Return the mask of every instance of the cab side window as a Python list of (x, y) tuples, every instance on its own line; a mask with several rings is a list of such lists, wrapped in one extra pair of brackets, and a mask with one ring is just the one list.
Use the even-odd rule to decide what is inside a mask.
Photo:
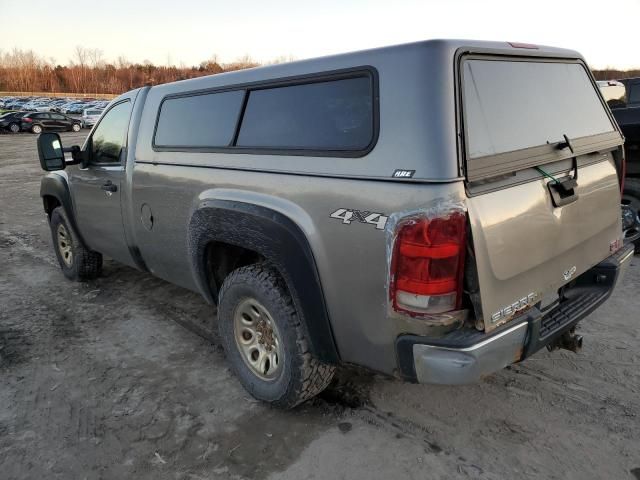
[(116, 105), (106, 113), (94, 131), (90, 145), (90, 160), (92, 164), (115, 164), (120, 163), (120, 155), (122, 150), (125, 145), (131, 110), (131, 104), (128, 100)]

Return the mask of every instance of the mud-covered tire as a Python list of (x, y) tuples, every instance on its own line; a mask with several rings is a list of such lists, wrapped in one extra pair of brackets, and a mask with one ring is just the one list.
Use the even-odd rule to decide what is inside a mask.
[[(239, 268), (230, 273), (224, 281), (219, 293), (218, 312), (218, 325), (226, 355), (232, 369), (248, 392), (257, 399), (268, 403), (278, 408), (289, 409), (319, 394), (331, 383), (336, 367), (321, 362), (312, 355), (309, 342), (293, 301), (284, 282), (276, 270), (265, 264), (255, 264)], [(277, 377), (270, 379), (260, 378), (250, 367), (236, 340), (236, 332), (234, 326), (237, 310), (248, 299), (254, 299), (265, 308), (277, 328), (281, 353), (280, 364)]]
[[(75, 281), (84, 281), (97, 278), (102, 273), (102, 254), (89, 250), (84, 246), (68, 220), (66, 213), (62, 207), (57, 207), (52, 211), (50, 219), (50, 227), (52, 235), (53, 245), (57, 258), (64, 275), (69, 279)], [(63, 240), (62, 245), (59, 237), (64, 231), (68, 243)], [(70, 259), (68, 253), (71, 253)]]
[(635, 247), (635, 252), (640, 254), (640, 179), (636, 178), (625, 178), (624, 189), (622, 200), (623, 205), (627, 205), (633, 213), (635, 222), (635, 225), (629, 229), (625, 230), (625, 239), (632, 236)]

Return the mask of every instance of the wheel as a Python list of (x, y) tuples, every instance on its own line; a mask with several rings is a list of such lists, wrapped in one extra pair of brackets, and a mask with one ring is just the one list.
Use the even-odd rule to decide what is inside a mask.
[(11, 123), (9, 126), (9, 128), (10, 132), (15, 133), (16, 133), (20, 132), (20, 128), (19, 124), (15, 123)]
[(42, 131), (43, 130), (41, 126), (36, 124), (31, 127), (31, 132), (35, 134), (40, 134)]
[(334, 375), (335, 367), (325, 364), (314, 358), (309, 349), (309, 343), (291, 297), (283, 281), (276, 270), (265, 264), (255, 264), (232, 271), (224, 281), (219, 294), (218, 311), (218, 325), (224, 348), (232, 369), (246, 390), (256, 398), (279, 408), (291, 408), (315, 396), (327, 387)]
[(77, 132), (78, 132), (82, 129), (81, 128), (80, 124), (74, 123), (72, 126), (72, 131)]
[(65, 211), (62, 207), (58, 207), (53, 210), (50, 220), (50, 225), (55, 252), (63, 273), (68, 279), (76, 281), (83, 281), (96, 278), (101, 274), (102, 268), (102, 254), (89, 250), (84, 246), (71, 226)]
[(625, 243), (634, 242), (636, 254), (640, 252), (640, 179), (630, 178), (625, 178), (624, 191), (622, 197), (623, 234)]

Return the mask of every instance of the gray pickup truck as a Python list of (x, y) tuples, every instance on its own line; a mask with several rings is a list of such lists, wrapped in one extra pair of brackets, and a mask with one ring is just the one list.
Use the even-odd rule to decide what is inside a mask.
[(621, 135), (582, 57), (573, 51), (515, 43), (434, 40), (216, 75), (134, 90), (113, 100), (82, 145), (64, 148), (57, 133), (43, 133), (37, 143), (44, 175), (40, 190), (62, 272), (71, 280), (87, 280), (100, 275), (103, 255), (202, 294), (217, 310), (217, 326), (230, 364), (245, 388), (256, 398), (287, 409), (323, 391), (340, 365), (357, 365), (418, 383), (466, 384), (530, 356), (543, 347), (577, 350), (582, 342), (575, 325), (608, 298), (634, 251), (621, 240), (620, 189), (624, 158)]

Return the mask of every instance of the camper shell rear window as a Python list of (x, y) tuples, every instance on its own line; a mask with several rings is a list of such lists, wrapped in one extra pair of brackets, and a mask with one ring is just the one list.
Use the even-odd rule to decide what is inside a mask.
[(567, 158), (572, 152), (559, 148), (567, 136), (577, 154), (589, 153), (605, 146), (619, 144), (621, 139), (597, 90), (582, 62), (566, 60), (562, 61), (532, 58), (523, 59), (483, 56), (471, 56), (463, 58), (460, 69), (461, 79), (462, 107), (465, 141), (465, 157), (468, 179), (473, 180), (506, 173)]

